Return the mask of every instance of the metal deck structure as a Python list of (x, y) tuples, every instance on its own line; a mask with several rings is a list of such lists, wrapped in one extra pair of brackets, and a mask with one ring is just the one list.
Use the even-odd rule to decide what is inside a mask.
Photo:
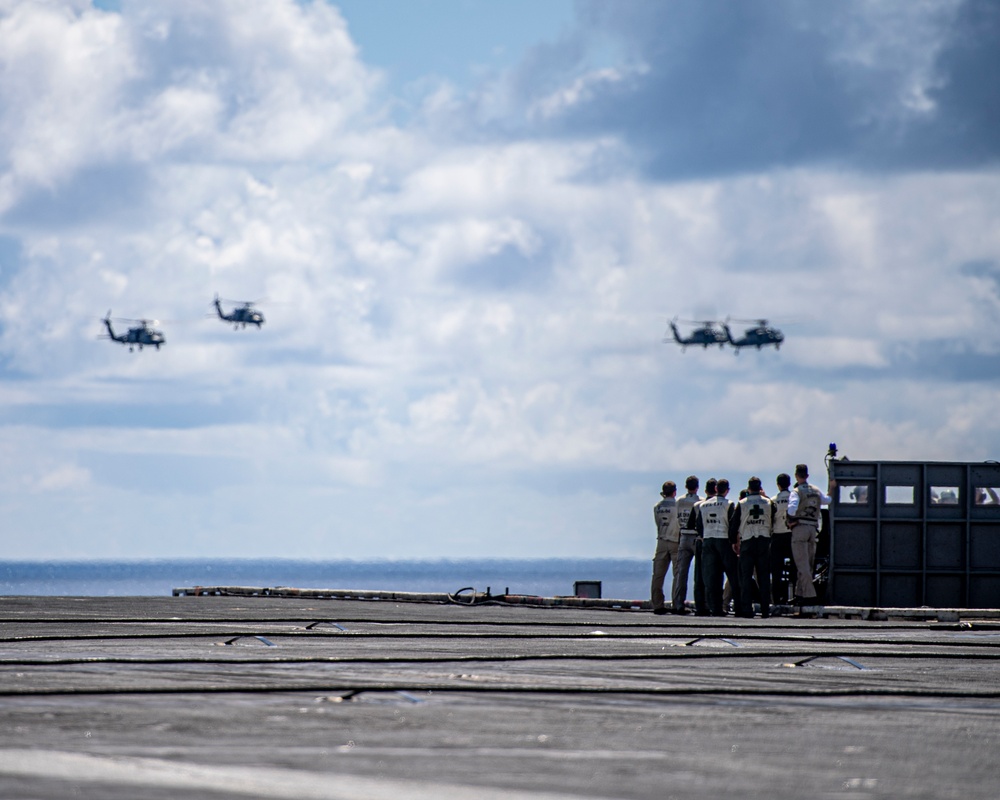
[(837, 482), (831, 514), (833, 535), (830, 539), (828, 603), (889, 607), (923, 607), (994, 608), (1000, 606), (1000, 463), (976, 463), (831, 460), (829, 473)]

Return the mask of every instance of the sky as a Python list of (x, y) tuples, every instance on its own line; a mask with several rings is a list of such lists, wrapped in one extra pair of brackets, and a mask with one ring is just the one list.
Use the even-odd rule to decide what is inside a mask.
[[(651, 557), (655, 536), (652, 509), (664, 479), (773, 477), (806, 461), (820, 483), (828, 442), (852, 459), (970, 461), (1000, 458), (1000, 329), (1000, 4), (983, 0), (743, 0), (569, 0), (526, 1), (239, 0), (0, 0), (0, 511), (5, 559)], [(673, 319), (768, 319), (786, 333), (781, 350), (683, 349), (662, 339)], [(100, 337), (108, 310), (114, 318), (155, 319), (167, 344), (140, 352)], [(255, 300), (268, 319), (261, 329), (238, 330), (209, 315), (217, 294), (228, 312), (238, 301)]]

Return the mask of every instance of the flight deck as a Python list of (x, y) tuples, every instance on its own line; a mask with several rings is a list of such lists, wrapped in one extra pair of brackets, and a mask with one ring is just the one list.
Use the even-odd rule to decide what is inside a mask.
[(732, 794), (777, 798), (902, 797), (994, 799), (1000, 775), (995, 758), (1000, 732), (1000, 612), (993, 610), (868, 609), (868, 618), (824, 608), (813, 618), (777, 617), (766, 620), (653, 615), (624, 602), (619, 608), (405, 601), (386, 599), (213, 594), (133, 598), (4, 597), (0, 621), (0, 797), (125, 799), (130, 798), (438, 798), (716, 798)]

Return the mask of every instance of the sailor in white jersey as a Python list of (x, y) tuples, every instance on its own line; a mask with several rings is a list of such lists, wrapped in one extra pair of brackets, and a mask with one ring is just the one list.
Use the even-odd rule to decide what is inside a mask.
[(775, 506), (775, 512), (770, 549), (772, 600), (775, 605), (784, 605), (789, 603), (789, 581), (785, 579), (784, 572), (787, 560), (790, 575), (793, 582), (795, 573), (792, 557), (791, 542), (791, 530), (788, 526), (786, 516), (790, 493), (791, 477), (786, 473), (781, 473), (775, 478), (779, 492), (771, 499)]
[[(713, 477), (707, 479), (704, 487), (705, 498), (695, 503), (683, 532), (692, 534), (695, 549), (694, 562), (694, 590), (695, 610), (696, 616), (710, 616), (710, 611), (708, 605), (704, 579), (703, 554), (703, 535), (697, 530), (698, 510), (701, 504), (716, 496), (717, 479)], [(682, 536), (682, 548), (685, 540)]]
[(696, 506), (696, 528), (704, 536), (702, 565), (708, 606), (711, 616), (725, 616), (722, 599), (723, 589), (723, 574), (728, 579), (732, 588), (735, 613), (739, 616), (744, 614), (735, 550), (729, 540), (729, 522), (733, 504), (726, 498), (729, 488), (729, 480), (720, 478), (717, 483), (717, 493), (715, 497), (703, 501)]
[(752, 594), (753, 578), (756, 574), (760, 594), (760, 608), (762, 618), (768, 618), (770, 614), (770, 543), (775, 511), (774, 503), (762, 494), (762, 481), (755, 476), (748, 480), (747, 493), (736, 505), (729, 522), (729, 539), (737, 548), (743, 611), (743, 616), (753, 618), (755, 614)]

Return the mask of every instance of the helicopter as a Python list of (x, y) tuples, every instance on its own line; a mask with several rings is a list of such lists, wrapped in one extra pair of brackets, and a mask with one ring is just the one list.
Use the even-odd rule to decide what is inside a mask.
[(122, 322), (134, 322), (138, 324), (128, 329), (126, 333), (116, 335), (112, 327), (111, 310), (102, 320), (108, 332), (107, 337), (112, 340), (129, 346), (129, 351), (133, 352), (136, 345), (142, 350), (144, 346), (152, 346), (159, 350), (160, 346), (166, 341), (163, 333), (150, 327), (151, 320), (130, 320), (118, 319)]
[(733, 346), (738, 355), (740, 349), (747, 347), (756, 347), (759, 351), (763, 346), (772, 345), (778, 350), (784, 339), (784, 334), (776, 328), (768, 326), (766, 318), (757, 320), (733, 320), (737, 322), (750, 323), (755, 326), (746, 329), (742, 338), (734, 339), (730, 330), (727, 320), (722, 326), (725, 333), (725, 337), (729, 344)]
[(219, 296), (216, 294), (213, 302), (219, 318), (224, 321), (233, 323), (235, 329), (241, 326), (245, 328), (248, 324), (256, 325), (258, 330), (265, 321), (264, 315), (258, 310), (254, 308), (254, 301), (226, 301), (237, 304), (230, 314), (225, 314), (222, 309)]
[(700, 345), (704, 348), (717, 344), (723, 348), (727, 341), (727, 334), (717, 329), (713, 321), (706, 321), (699, 323), (695, 320), (690, 324), (700, 324), (702, 327), (695, 328), (688, 337), (683, 337), (675, 324), (678, 320), (675, 318), (669, 323), (673, 338), (664, 337), (663, 342), (668, 343), (672, 341), (682, 346), (682, 352), (689, 345)]

